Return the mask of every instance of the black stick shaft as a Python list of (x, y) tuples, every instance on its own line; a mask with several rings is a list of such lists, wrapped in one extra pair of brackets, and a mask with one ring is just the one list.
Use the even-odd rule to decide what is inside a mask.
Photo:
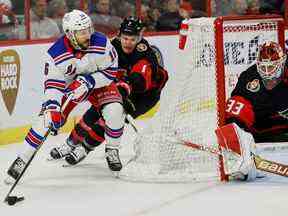
[(29, 166), (35, 156), (44, 142), (47, 138), (51, 131), (51, 126), (46, 132), (40, 144), (34, 152), (31, 157), (26, 164), (23, 170), (15, 181), (14, 183), (7, 194), (4, 200), (4, 202), (6, 202), (8, 198), (15, 188), (18, 183)]
[[(4, 200), (4, 202), (6, 202), (8, 198), (13, 191), (16, 186), (29, 166), (35, 156), (41, 147), (42, 145), (45, 141), (50, 133), (52, 129), (50, 126), (44, 135), (44, 136), (41, 142), (34, 152), (31, 157), (28, 161), (23, 170), (18, 177), (10, 189), (6, 196)], [(61, 108), (63, 110), (65, 110), (66, 107), (72, 99), (73, 97), (72, 93), (71, 95), (69, 95), (64, 103)]]

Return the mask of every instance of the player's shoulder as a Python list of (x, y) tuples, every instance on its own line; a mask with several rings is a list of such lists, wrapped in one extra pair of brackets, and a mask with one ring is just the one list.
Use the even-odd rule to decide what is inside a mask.
[(58, 64), (69, 59), (74, 57), (73, 51), (73, 47), (69, 44), (68, 39), (64, 36), (62, 36), (51, 45), (47, 52), (51, 56), (55, 63), (56, 64)]
[(104, 34), (99, 32), (94, 32), (91, 36), (90, 42), (90, 46), (103, 47), (103, 48), (106, 47), (107, 41), (108, 41), (108, 37)]
[(260, 79), (259, 73), (257, 72), (257, 68), (256, 64), (254, 64), (241, 73), (239, 79), (246, 80), (256, 79)]
[(138, 43), (136, 47), (136, 51), (141, 53), (144, 52), (150, 52), (152, 51), (150, 46), (147, 40), (143, 38), (142, 38), (139, 43)]

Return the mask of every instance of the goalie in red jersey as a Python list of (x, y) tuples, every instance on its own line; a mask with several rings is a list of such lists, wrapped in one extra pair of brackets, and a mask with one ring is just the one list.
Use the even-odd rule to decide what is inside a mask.
[[(220, 136), (220, 145), (225, 139), (226, 145), (235, 141), (247, 145), (248, 153), (252, 148), (255, 152), (254, 142), (279, 142), (288, 140), (287, 131), (288, 133), (288, 102), (287, 98), (288, 94), (288, 75), (286, 55), (278, 43), (269, 41), (259, 46), (258, 57), (257, 55), (256, 63), (243, 72), (241, 74), (236, 85), (229, 98), (226, 105), (226, 125), (217, 129), (216, 132), (218, 139)], [(242, 173), (247, 178), (252, 180), (256, 178), (254, 162), (247, 155), (246, 159), (250, 161), (249, 164)], [(227, 127), (237, 132), (231, 134), (227, 132)], [(235, 137), (234, 141), (230, 138)]]
[[(118, 55), (118, 62), (119, 68), (117, 86), (123, 98), (124, 107), (125, 111), (135, 118), (145, 113), (155, 106), (160, 99), (160, 94), (168, 79), (168, 73), (162, 66), (161, 54), (157, 53), (157, 49), (149, 44), (142, 36), (143, 25), (139, 19), (135, 17), (128, 17), (122, 22), (118, 37), (114, 38), (111, 43), (115, 48)], [(55, 159), (59, 159), (65, 157), (66, 162), (73, 165), (76, 164), (86, 157), (87, 154), (104, 141), (104, 135), (105, 129), (103, 126), (103, 118), (94, 106), (91, 106), (76, 125), (67, 139), (64, 144), (52, 149), (50, 153), (51, 157)]]

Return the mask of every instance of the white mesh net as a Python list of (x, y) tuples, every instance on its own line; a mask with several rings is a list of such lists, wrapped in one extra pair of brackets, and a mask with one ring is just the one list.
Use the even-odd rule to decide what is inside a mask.
[[(120, 174), (121, 178), (134, 181), (167, 182), (180, 182), (199, 181), (220, 180), (219, 161), (219, 156), (193, 149), (183, 145), (181, 139), (204, 145), (217, 147), (216, 137), (214, 131), (218, 124), (216, 88), (215, 37), (214, 18), (189, 19), (189, 27), (187, 41), (185, 48), (177, 58), (179, 63), (179, 70), (169, 74), (169, 80), (161, 96), (160, 107), (158, 112), (145, 129), (139, 132), (138, 136), (134, 142), (135, 155), (122, 170)], [(224, 58), (226, 91), (229, 95), (236, 82), (240, 72), (244, 70), (254, 62), (257, 52), (256, 48), (258, 44), (267, 39), (277, 41), (277, 22), (260, 20), (250, 21), (234, 21), (225, 21), (223, 26), (224, 48)]]

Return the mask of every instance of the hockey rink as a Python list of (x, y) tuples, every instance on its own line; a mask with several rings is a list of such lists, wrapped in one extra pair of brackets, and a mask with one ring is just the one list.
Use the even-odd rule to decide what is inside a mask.
[[(232, 216), (254, 215), (269, 216), (273, 215), (281, 216), (287, 215), (288, 209), (288, 178), (269, 175), (265, 179), (260, 179), (255, 182), (203, 183), (138, 183), (125, 181), (114, 177), (108, 169), (104, 157), (104, 146), (98, 147), (96, 151), (90, 153), (86, 159), (74, 167), (63, 167), (64, 161), (50, 162), (46, 160), (50, 149), (56, 144), (63, 142), (67, 134), (61, 134), (55, 137), (51, 136), (35, 157), (21, 183), (17, 186), (12, 195), (25, 196), (25, 200), (11, 207), (2, 202), (10, 187), (3, 183), (6, 170), (14, 159), (21, 148), (21, 144), (13, 144), (0, 147), (0, 199), (0, 215), (18, 216), (23, 215), (36, 216), (67, 215), (72, 216), (87, 215), (110, 216), (153, 216), (181, 215), (202, 216), (209, 216), (213, 215)], [(283, 163), (288, 163), (288, 150), (280, 152), (265, 153), (266, 158), (276, 160)], [(131, 156), (133, 147), (122, 143), (121, 158), (124, 164)], [(123, 140), (129, 139), (127, 133)]]

